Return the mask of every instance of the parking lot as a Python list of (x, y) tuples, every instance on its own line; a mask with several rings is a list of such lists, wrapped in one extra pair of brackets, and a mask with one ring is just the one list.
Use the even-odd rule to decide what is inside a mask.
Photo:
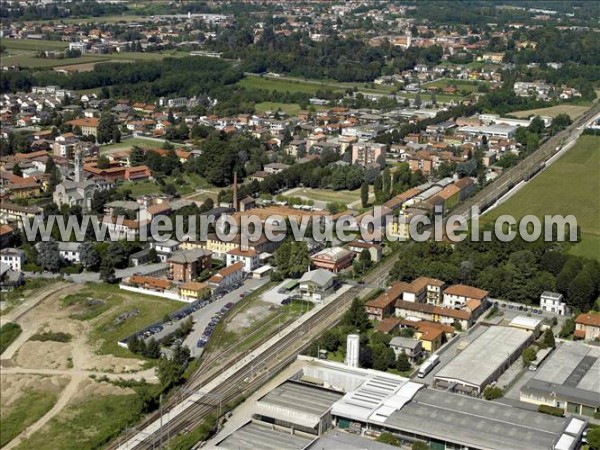
[(200, 302), (196, 302), (184, 308), (174, 317), (170, 321), (151, 327), (149, 331), (144, 334), (144, 338), (147, 342), (152, 338), (158, 341), (168, 336), (176, 331), (188, 317), (192, 317), (194, 323), (194, 327), (192, 331), (182, 343), (190, 348), (191, 354), (194, 358), (202, 353), (202, 348), (197, 348), (197, 342), (202, 336), (205, 329), (209, 324), (213, 318), (218, 313), (224, 308), (226, 304), (231, 303), (231, 307), (243, 298), (243, 296), (267, 283), (269, 279), (246, 279), (242, 285), (223, 295), (219, 295)]

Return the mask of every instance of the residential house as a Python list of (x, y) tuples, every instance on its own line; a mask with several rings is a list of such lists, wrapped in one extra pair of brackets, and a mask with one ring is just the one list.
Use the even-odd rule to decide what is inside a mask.
[(335, 286), (335, 275), (329, 271), (324, 269), (319, 269), (310, 271), (303, 274), (299, 281), (299, 288), (302, 296), (316, 302), (322, 301), (325, 296), (332, 292)]
[(365, 303), (365, 310), (370, 320), (376, 320), (381, 321), (387, 316), (394, 313), (396, 300), (402, 297), (406, 289), (409, 289), (409, 284), (404, 282), (396, 282), (385, 292), (376, 298)]
[(193, 281), (202, 271), (210, 268), (212, 263), (212, 252), (201, 249), (195, 250), (187, 250), (175, 252), (166, 260), (169, 265), (169, 275), (172, 280), (180, 282), (184, 282)]
[(589, 313), (583, 313), (578, 315), (575, 321), (576, 325), (576, 328), (574, 332), (574, 337), (579, 339), (583, 339), (587, 341), (600, 340), (600, 313), (587, 312)]
[(457, 285), (452, 285), (444, 290), (443, 299), (443, 306), (451, 308), (462, 308), (471, 300), (478, 300), (483, 305), (488, 298), (488, 291), (465, 285), (459, 284)]
[(203, 299), (209, 297), (211, 293), (210, 287), (205, 283), (190, 281), (183, 284), (179, 287), (179, 296), (187, 300), (191, 300), (194, 301), (199, 299)]
[(227, 266), (233, 265), (238, 262), (243, 262), (243, 270), (246, 272), (251, 272), (257, 268), (260, 263), (259, 254), (255, 249), (251, 248), (244, 250), (238, 247), (238, 248), (229, 251), (226, 255), (226, 262)]
[(372, 262), (379, 262), (382, 257), (382, 246), (376, 243), (368, 242), (358, 239), (357, 239), (345, 245), (347, 248), (355, 253), (359, 257), (365, 249), (369, 254)]
[(168, 239), (168, 240), (160, 242), (159, 241), (151, 243), (150, 246), (155, 249), (157, 255), (161, 262), (165, 262), (179, 249), (180, 243), (172, 239)]
[(0, 262), (8, 267), (10, 270), (20, 272), (25, 262), (25, 253), (23, 250), (15, 248), (2, 248), (0, 251)]
[(63, 260), (72, 264), (78, 264), (80, 261), (80, 242), (73, 242), (59, 241), (58, 246), (60, 256)]
[(234, 287), (242, 283), (244, 278), (243, 264), (242, 262), (238, 262), (220, 270), (218, 273), (209, 278), (208, 283), (213, 292), (220, 292)]
[(88, 135), (92, 135), (97, 138), (98, 127), (101, 119), (93, 117), (91, 118), (82, 118), (71, 120), (65, 123), (74, 127), (80, 127), (81, 129), (82, 135), (86, 136)]
[(541, 294), (540, 300), (540, 308), (544, 311), (557, 314), (565, 316), (570, 314), (569, 308), (566, 303), (563, 299), (563, 294), (546, 291)]
[(394, 351), (396, 358), (397, 359), (401, 353), (405, 353), (411, 363), (415, 363), (421, 356), (423, 350), (422, 347), (422, 343), (418, 340), (410, 338), (398, 336), (396, 336), (391, 339), (389, 345)]

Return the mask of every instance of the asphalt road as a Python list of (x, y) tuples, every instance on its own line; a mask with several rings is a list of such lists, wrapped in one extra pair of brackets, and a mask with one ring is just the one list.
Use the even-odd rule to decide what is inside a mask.
[[(199, 357), (202, 353), (202, 349), (197, 347), (197, 342), (200, 337), (213, 316), (226, 304), (230, 302), (235, 304), (241, 300), (240, 294), (245, 293), (249, 293), (251, 289), (260, 287), (269, 282), (268, 278), (263, 279), (247, 279), (242, 286), (234, 290), (220, 298), (215, 299), (211, 297), (211, 303), (181, 320), (175, 321), (170, 325), (161, 324), (163, 330), (147, 338), (147, 341), (152, 338), (159, 340), (176, 331), (187, 318), (191, 316), (194, 321), (194, 327), (192, 331), (184, 340), (183, 344), (189, 347), (192, 357)], [(186, 305), (182, 301), (182, 308)]]

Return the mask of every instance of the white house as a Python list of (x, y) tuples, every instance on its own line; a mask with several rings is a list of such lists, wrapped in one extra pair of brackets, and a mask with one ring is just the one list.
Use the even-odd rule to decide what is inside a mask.
[(459, 285), (452, 285), (444, 290), (443, 299), (443, 306), (451, 308), (462, 308), (469, 302), (473, 300), (477, 300), (483, 304), (487, 300), (489, 292), (470, 286), (458, 284)]
[(569, 315), (570, 313), (569, 309), (566, 304), (563, 300), (563, 294), (546, 291), (540, 296), (540, 306), (543, 311), (554, 313), (558, 315)]
[(335, 284), (335, 274), (325, 269), (316, 269), (318, 270), (309, 271), (304, 274), (299, 281), (299, 287), (303, 297), (308, 298), (316, 302), (320, 302), (326, 295), (332, 291)]
[(236, 248), (226, 253), (226, 263), (228, 267), (236, 263), (241, 262), (243, 265), (243, 272), (251, 272), (258, 268), (260, 263), (260, 259), (259, 255), (257, 251), (251, 248), (247, 250), (243, 250), (240, 248)]
[(0, 252), (0, 261), (7, 266), (13, 271), (20, 271), (25, 262), (25, 251), (15, 248), (3, 248)]
[(244, 277), (243, 264), (242, 262), (238, 262), (222, 269), (216, 274), (209, 278), (208, 283), (213, 292), (219, 292), (242, 283)]
[(160, 242), (158, 241), (151, 243), (151, 247), (155, 249), (158, 256), (161, 262), (165, 262), (175, 252), (179, 249), (180, 242), (170, 239)]
[(66, 242), (60, 241), (62, 242), (58, 242), (58, 246), (60, 257), (67, 262), (75, 264), (80, 262), (80, 250), (79, 250), (81, 243), (77, 242)]

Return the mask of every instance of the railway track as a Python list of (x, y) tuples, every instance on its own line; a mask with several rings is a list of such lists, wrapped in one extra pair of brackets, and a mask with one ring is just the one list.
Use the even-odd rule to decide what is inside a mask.
[[(354, 298), (374, 290), (369, 287), (355, 286), (327, 304), (316, 314), (307, 319), (303, 324), (282, 337), (266, 350), (236, 371), (209, 393), (187, 394), (182, 402), (191, 403), (187, 408), (162, 426), (159, 430), (140, 437), (139, 441), (126, 443), (122, 441), (120, 446), (116, 445), (110, 448), (129, 449), (147, 449), (162, 448), (168, 439), (193, 428), (203, 421), (207, 416), (233, 400), (254, 391), (292, 362), (309, 344), (315, 338), (338, 322)], [(384, 281), (397, 258), (391, 257), (382, 263), (372, 272), (365, 277), (365, 282), (370, 285)], [(219, 373), (195, 378), (188, 383), (189, 388), (184, 391), (199, 389), (215, 378)], [(160, 420), (160, 414), (153, 414), (145, 423), (150, 423)], [(162, 418), (169, 417), (169, 411), (166, 407)], [(228, 366), (237, 364), (240, 358)]]
[(477, 206), (481, 212), (492, 205), (505, 194), (520, 182), (529, 180), (545, 167), (545, 163), (557, 152), (557, 147), (562, 147), (564, 143), (568, 142), (579, 136), (582, 130), (580, 129), (600, 112), (600, 104), (597, 103), (589, 110), (572, 124), (568, 127), (543, 143), (541, 147), (515, 166), (506, 171), (484, 189), (458, 205), (452, 211), (452, 215), (461, 215), (467, 219), (471, 219), (471, 207)]

